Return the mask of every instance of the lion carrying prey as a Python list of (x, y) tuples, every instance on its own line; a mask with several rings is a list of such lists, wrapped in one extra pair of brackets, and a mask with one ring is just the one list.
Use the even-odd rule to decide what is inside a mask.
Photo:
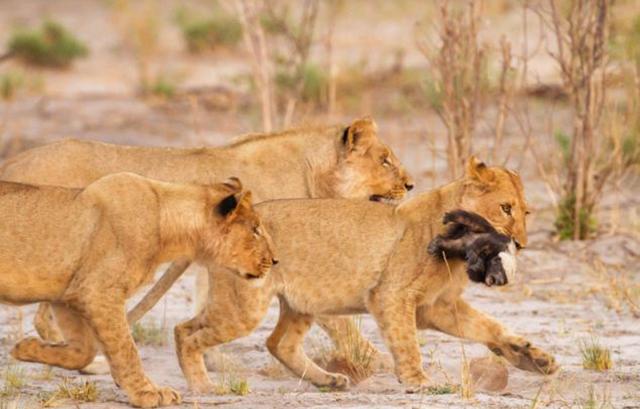
[[(396, 207), (372, 202), (328, 199), (314, 200), (280, 200), (262, 203), (256, 207), (272, 237), (282, 262), (269, 273), (264, 286), (238, 297), (230, 297), (229, 285), (219, 279), (210, 290), (209, 302), (198, 316), (176, 327), (175, 336), (179, 361), (191, 389), (202, 392), (210, 391), (213, 387), (203, 363), (202, 354), (207, 348), (237, 338), (227, 328), (239, 326), (254, 328), (267, 311), (271, 298), (277, 294), (281, 305), (279, 322), (267, 342), (268, 350), (296, 375), (320, 386), (346, 387), (349, 381), (344, 375), (324, 371), (305, 355), (301, 343), (317, 315), (372, 314), (395, 361), (395, 371), (400, 381), (412, 389), (421, 388), (427, 383), (415, 329), (431, 328), (456, 336), (481, 342), (520, 369), (552, 374), (557, 368), (554, 358), (522, 337), (512, 334), (493, 319), (473, 308), (460, 297), (469, 281), (463, 260), (449, 260), (449, 266), (427, 252), (427, 246), (434, 237), (445, 230), (442, 221), (444, 214), (456, 209), (472, 211), (487, 219), (496, 230), (512, 238), (523, 247), (527, 241), (525, 217), (527, 210), (520, 178), (514, 173), (501, 167), (489, 167), (472, 159), (468, 164), (466, 176), (436, 190), (423, 193)], [(253, 313), (249, 317), (234, 314), (245, 303), (251, 304)]]
[(173, 389), (157, 386), (145, 376), (126, 318), (125, 301), (141, 286), (148, 282), (159, 264), (182, 256), (209, 265), (224, 266), (244, 279), (263, 278), (274, 262), (271, 242), (251, 204), (249, 192), (243, 193), (238, 179), (210, 186), (188, 185), (160, 182), (128, 173), (119, 173), (102, 178), (82, 189), (74, 189), (0, 182), (0, 302), (18, 305), (47, 301), (51, 302), (57, 316), (63, 319), (62, 329), (69, 343), (48, 343), (34, 337), (22, 339), (11, 352), (16, 359), (78, 369), (92, 361), (96, 353), (93, 334), (101, 344), (110, 363), (113, 380), (124, 389), (134, 406), (151, 407), (179, 402), (180, 396)]

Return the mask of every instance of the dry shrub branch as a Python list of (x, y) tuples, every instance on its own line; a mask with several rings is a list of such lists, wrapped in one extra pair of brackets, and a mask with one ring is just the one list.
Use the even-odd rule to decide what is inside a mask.
[(632, 161), (625, 150), (623, 132), (613, 127), (612, 119), (619, 116), (618, 109), (607, 101), (607, 88), (610, 78), (608, 45), (612, 0), (571, 0), (566, 10), (560, 7), (557, 0), (549, 0), (547, 9), (540, 7), (539, 12), (552, 34), (554, 45), (549, 51), (559, 67), (564, 88), (568, 94), (573, 111), (572, 134), (559, 141), (564, 151), (566, 171), (563, 175), (556, 226), (561, 238), (585, 239), (593, 232), (595, 225), (594, 217), (596, 208), (610, 179), (622, 177)]

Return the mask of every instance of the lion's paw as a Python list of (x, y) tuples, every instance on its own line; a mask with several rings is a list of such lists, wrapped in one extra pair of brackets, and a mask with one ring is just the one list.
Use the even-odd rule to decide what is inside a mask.
[(193, 382), (193, 381), (189, 382), (189, 389), (194, 392), (201, 394), (206, 394), (214, 392), (217, 386), (212, 382), (207, 379), (202, 381)]
[(502, 355), (506, 358), (515, 366), (520, 369), (547, 375), (555, 373), (559, 368), (553, 356), (539, 348), (533, 346), (530, 342), (523, 338), (519, 337), (513, 337), (505, 347), (495, 347), (491, 348), (497, 355)]
[(408, 375), (398, 375), (399, 380), (402, 384), (406, 385), (405, 389), (406, 393), (412, 394), (415, 393), (422, 393), (428, 388), (429, 384), (429, 379), (423, 371), (417, 371)]
[(553, 356), (539, 348), (531, 346), (523, 351), (522, 350), (519, 368), (529, 371), (536, 372), (547, 375), (555, 373), (559, 368)]
[(344, 390), (348, 388), (350, 384), (349, 378), (344, 375), (336, 373), (329, 373), (321, 382), (317, 382), (311, 381), (314, 385), (320, 388), (325, 388), (333, 390)]
[(130, 403), (134, 406), (144, 408), (154, 408), (160, 406), (166, 406), (181, 403), (181, 397), (179, 393), (173, 389), (168, 387), (159, 387), (149, 386), (131, 394), (130, 399)]
[(40, 349), (41, 341), (36, 337), (27, 337), (18, 342), (13, 348), (10, 353), (13, 358), (22, 361), (34, 361), (37, 357), (36, 351)]
[(350, 383), (349, 379), (347, 376), (340, 374), (331, 374), (330, 377), (330, 381), (328, 386), (332, 388), (332, 389), (343, 390), (348, 388)]

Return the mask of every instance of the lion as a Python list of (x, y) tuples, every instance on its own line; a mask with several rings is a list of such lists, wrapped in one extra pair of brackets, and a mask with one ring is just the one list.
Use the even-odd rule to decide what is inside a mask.
[[(377, 134), (377, 125), (369, 116), (353, 121), (350, 125), (295, 129), (271, 134), (251, 134), (225, 147), (188, 149), (123, 146), (69, 139), (32, 149), (9, 159), (0, 169), (0, 179), (17, 182), (44, 184), (81, 188), (107, 174), (123, 171), (127, 171), (166, 181), (207, 184), (213, 180), (231, 175), (237, 175), (252, 192), (256, 202), (284, 198), (307, 198), (336, 197), (369, 199), (374, 201), (401, 200), (413, 187), (414, 183), (390, 148), (381, 142)], [(318, 322), (337, 344), (346, 332), (370, 352), (380, 367), (387, 360), (368, 341), (361, 337), (355, 325), (347, 317), (319, 317)], [(191, 260), (183, 259), (174, 262), (159, 283), (159, 287), (129, 313), (129, 321), (137, 321), (154, 303), (154, 294), (162, 294), (189, 266)], [(54, 341), (63, 341), (58, 326), (62, 318), (54, 319), (50, 309), (43, 303), (36, 316), (35, 325), (41, 337)], [(212, 279), (231, 280), (229, 284), (238, 293), (251, 290), (252, 284), (220, 272), (212, 275)], [(207, 294), (207, 276), (199, 275), (196, 302), (201, 307)], [(95, 373), (105, 371), (99, 364), (86, 372)], [(241, 336), (247, 332), (239, 326), (235, 336)], [(83, 348), (87, 341), (78, 342), (78, 348)], [(246, 310), (243, 315), (248, 316), (253, 312)]]
[[(323, 387), (346, 388), (350, 382), (343, 374), (326, 372), (305, 355), (302, 345), (304, 337), (317, 316), (367, 313), (372, 314), (393, 357), (397, 377), (411, 391), (421, 390), (428, 383), (415, 330), (430, 328), (455, 336), (483, 343), (493, 352), (504, 357), (518, 368), (546, 374), (557, 370), (554, 358), (522, 337), (511, 333), (495, 320), (472, 308), (461, 296), (469, 281), (463, 260), (445, 261), (428, 253), (427, 248), (432, 239), (446, 230), (442, 222), (445, 213), (457, 209), (475, 212), (489, 221), (496, 230), (512, 238), (520, 248), (527, 245), (526, 222), (527, 207), (521, 181), (516, 173), (501, 167), (490, 167), (472, 158), (467, 165), (465, 176), (438, 189), (420, 194), (396, 206), (359, 200), (321, 199), (278, 200), (258, 204), (256, 208), (271, 235), (281, 261), (269, 274), (264, 285), (238, 297), (231, 294), (228, 281), (216, 280), (210, 288), (209, 304), (195, 317), (175, 327), (176, 354), (191, 390), (208, 393), (214, 387), (207, 374), (202, 355), (207, 348), (236, 339), (229, 327), (244, 326), (252, 330), (265, 314), (273, 295), (280, 299), (280, 315), (278, 323), (267, 341), (267, 349), (297, 376)], [(248, 318), (236, 313), (243, 310), (242, 303), (251, 304), (252, 313)]]
[[(251, 205), (251, 192), (243, 192), (239, 180), (208, 186), (177, 184), (157, 181), (129, 173), (119, 173), (104, 177), (82, 189), (76, 189), (0, 182), (0, 257), (0, 302), (16, 305), (50, 301), (57, 316), (64, 317), (65, 329), (71, 329), (71, 335), (94, 333), (109, 361), (113, 380), (123, 388), (133, 406), (153, 407), (181, 402), (179, 394), (171, 388), (157, 386), (146, 377), (126, 319), (125, 301), (142, 285), (149, 282), (158, 264), (184, 256), (205, 265), (222, 266), (246, 279), (263, 279), (275, 262), (271, 240)], [(96, 351), (93, 341), (80, 351), (72, 344), (44, 342), (31, 336), (17, 343), (10, 354), (18, 360), (43, 363), (77, 370), (91, 362)]]

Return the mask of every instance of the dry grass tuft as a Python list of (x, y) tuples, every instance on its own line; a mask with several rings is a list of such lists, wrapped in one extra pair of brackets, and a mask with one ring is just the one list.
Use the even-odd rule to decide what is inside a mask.
[(605, 371), (611, 369), (613, 365), (610, 352), (608, 348), (604, 346), (602, 346), (596, 338), (591, 338), (588, 340), (584, 340), (580, 342), (580, 349), (582, 356), (583, 368), (599, 371)]
[(355, 328), (347, 327), (345, 334), (344, 341), (333, 350), (328, 351), (328, 355), (322, 364), (327, 371), (340, 373), (348, 376), (353, 384), (357, 384), (365, 379), (369, 378), (374, 372), (373, 362), (374, 354), (374, 350), (367, 345), (361, 343), (359, 334), (361, 327), (361, 317), (354, 318)]
[(594, 388), (591, 384), (587, 392), (587, 397), (582, 399), (578, 399), (578, 408), (583, 409), (613, 409), (613, 406), (611, 402), (610, 392), (607, 389), (603, 390), (602, 394), (598, 394)]
[(26, 383), (26, 375), (24, 370), (22, 367), (15, 365), (8, 365), (5, 369), (2, 375), (3, 382), (3, 386), (0, 392), (0, 397), (4, 398), (16, 396), (25, 385)]
[(132, 336), (135, 342), (140, 345), (146, 345), (159, 347), (168, 345), (168, 332), (166, 327), (157, 325), (154, 321), (147, 323), (134, 323), (132, 326)]
[(212, 362), (218, 373), (218, 377), (214, 392), (217, 395), (232, 395), (244, 396), (250, 393), (250, 387), (247, 379), (240, 374), (243, 370), (242, 366), (227, 355), (221, 352), (216, 350), (214, 354), (208, 354), (206, 358)]
[(39, 395), (39, 400), (42, 407), (46, 408), (59, 406), (68, 400), (72, 400), (76, 402), (96, 402), (99, 396), (99, 391), (95, 383), (96, 382), (85, 381), (81, 381), (77, 383), (72, 381), (68, 378), (64, 378), (58, 386), (56, 390), (52, 392)]

